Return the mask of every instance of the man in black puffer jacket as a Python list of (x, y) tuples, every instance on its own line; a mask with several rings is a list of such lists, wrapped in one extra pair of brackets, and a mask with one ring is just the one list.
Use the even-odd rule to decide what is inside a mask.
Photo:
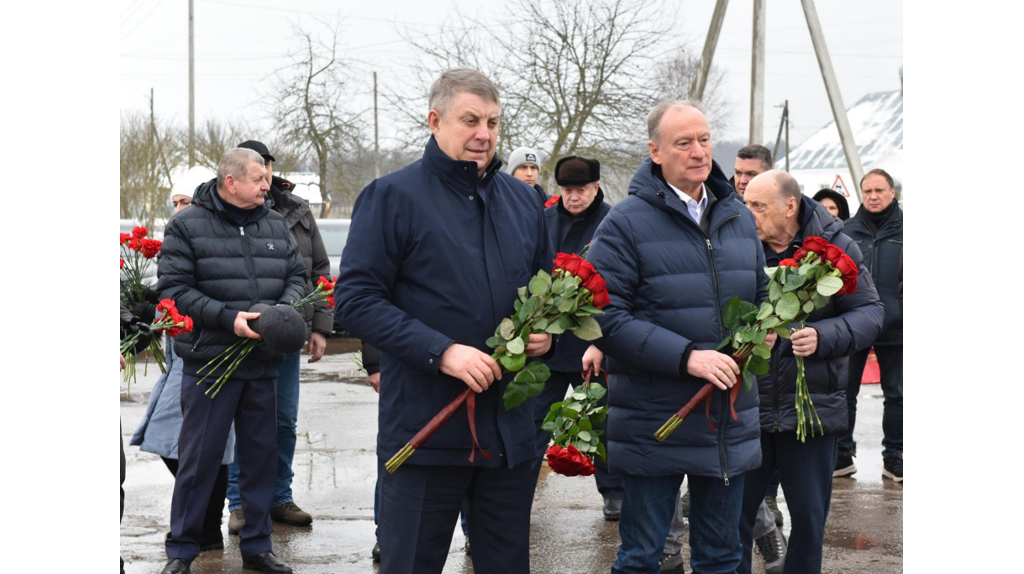
[[(818, 236), (844, 250), (860, 269), (856, 291), (832, 297), (827, 306), (810, 314), (804, 328), (794, 331), (791, 340), (779, 339), (772, 350), (770, 374), (758, 377), (762, 464), (746, 474), (741, 530), (744, 554), (738, 573), (750, 573), (754, 521), (772, 474), (777, 466), (793, 524), (786, 557), (785, 572), (801, 573), (820, 572), (825, 524), (827, 519), (832, 489), (832, 474), (837, 456), (839, 436), (847, 427), (845, 381), (840, 377), (841, 363), (849, 355), (867, 347), (881, 330), (884, 311), (856, 244), (841, 232), (844, 224), (811, 198), (803, 196), (795, 179), (784, 171), (772, 170), (755, 177), (747, 187), (744, 200), (755, 217), (767, 267), (777, 267), (781, 261), (792, 257), (807, 237)], [(809, 439), (802, 443), (796, 436), (797, 416), (795, 404), (797, 371), (796, 356), (804, 357), (806, 382), (822, 428), (812, 425)]]
[(213, 400), (204, 393), (227, 368), (219, 365), (199, 386), (202, 367), (242, 337), (260, 338), (246, 323), (259, 315), (247, 312), (254, 304), (286, 304), (305, 296), (306, 271), (285, 219), (263, 204), (269, 187), (262, 157), (256, 151), (235, 148), (226, 152), (218, 167), (217, 178), (199, 187), (193, 198), (194, 206), (176, 215), (167, 225), (158, 272), (160, 297), (174, 299), (180, 312), (193, 318), (195, 330), (176, 339), (175, 350), (183, 359), (182, 406), (184, 420), (179, 441), (179, 467), (172, 500), (171, 537), (165, 542), (169, 560), (163, 574), (187, 572), (199, 551), (197, 539), (232, 421), (236, 424), (241, 490), (245, 519), (240, 545), (245, 567), (275, 573), (292, 572), (272, 553), (270, 515), (277, 465), (276, 430), (276, 381), (283, 356), (260, 344), (247, 356)]

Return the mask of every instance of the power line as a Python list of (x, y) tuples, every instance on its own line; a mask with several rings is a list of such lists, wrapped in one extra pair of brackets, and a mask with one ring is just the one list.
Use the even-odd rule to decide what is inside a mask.
[(163, 2), (163, 0), (159, 0), (153, 7), (134, 27), (121, 37), (121, 43), (144, 22), (148, 19), (148, 18)]
[[(270, 6), (232, 2), (228, 2), (221, 0), (198, 0), (203, 3), (210, 4), (216, 4), (237, 7), (251, 8), (302, 14), (325, 16), (338, 16), (338, 13), (328, 13), (296, 9), (292, 8), (283, 8)], [(411, 22), (395, 20), (389, 20), (381, 18), (375, 18), (351, 16), (345, 16), (344, 19), (370, 21), (377, 22), (436, 27), (443, 26), (443, 24), (438, 24), (419, 22)]]

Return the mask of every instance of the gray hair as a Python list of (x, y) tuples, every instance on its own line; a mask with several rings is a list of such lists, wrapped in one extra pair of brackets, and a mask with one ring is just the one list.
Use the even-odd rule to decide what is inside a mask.
[(243, 148), (234, 148), (227, 151), (222, 157), (218, 165), (217, 172), (217, 187), (219, 190), (224, 188), (226, 177), (229, 175), (239, 179), (245, 178), (248, 174), (251, 162), (264, 167), (264, 158), (257, 152), (251, 149)]
[(704, 110), (698, 101), (668, 99), (662, 101), (655, 106), (647, 116), (647, 122), (649, 138), (652, 141), (659, 142), (661, 137), (660, 128), (661, 121), (665, 113), (670, 109), (681, 107), (690, 107), (695, 109), (703, 114)]
[(760, 160), (764, 168), (768, 170), (772, 168), (773, 164), (771, 151), (764, 146), (756, 144), (752, 144), (743, 147), (737, 151), (737, 158), (747, 160), (752, 159), (756, 159)]
[(476, 95), (487, 101), (500, 105), (500, 99), (498, 90), (491, 80), (478, 71), (470, 68), (458, 68), (445, 71), (432, 85), (429, 93), (428, 104), (429, 109), (437, 111), (442, 117), (451, 109), (459, 93), (466, 92)]
[(801, 200), (802, 194), (799, 183), (791, 174), (782, 170), (773, 170), (764, 173), (773, 175), (777, 188), (776, 193), (781, 203), (783, 203), (790, 198), (794, 199), (799, 203)]

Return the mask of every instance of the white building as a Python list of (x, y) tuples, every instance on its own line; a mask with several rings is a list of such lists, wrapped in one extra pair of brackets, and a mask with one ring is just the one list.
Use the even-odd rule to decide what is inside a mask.
[(275, 175), (277, 175), (291, 182), (295, 187), (292, 193), (297, 196), (302, 198), (309, 202), (313, 214), (318, 217), (323, 204), (319, 186), (319, 174), (312, 172), (283, 172)]
[[(881, 168), (888, 172), (896, 182), (901, 204), (905, 201), (902, 192), (903, 160), (903, 90), (888, 92), (879, 92), (867, 94), (846, 111), (865, 173), (872, 169)], [(797, 179), (806, 195), (813, 195), (819, 190), (825, 188), (833, 189), (847, 196), (851, 215), (855, 214), (860, 205), (854, 187), (860, 183), (852, 180), (834, 120), (789, 152), (790, 173)], [(785, 169), (786, 162), (783, 156), (776, 161), (775, 168)]]

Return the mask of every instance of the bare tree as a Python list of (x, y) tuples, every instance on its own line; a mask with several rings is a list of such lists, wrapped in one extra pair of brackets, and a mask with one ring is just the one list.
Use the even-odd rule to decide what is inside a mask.
[(152, 226), (157, 216), (170, 216), (168, 194), (173, 184), (171, 172), (185, 160), (184, 131), (155, 120), (153, 116), (139, 112), (124, 112), (121, 117), (120, 140), (120, 218), (137, 219), (147, 226)]
[[(652, 80), (657, 99), (689, 99), (693, 83), (700, 65), (700, 55), (690, 55), (684, 47), (680, 47), (676, 52), (656, 65)], [(716, 65), (712, 64), (701, 103), (712, 130), (712, 134), (722, 134), (730, 128), (734, 106), (721, 88), (725, 73)]]
[(282, 143), (300, 154), (308, 154), (318, 171), (320, 191), (323, 202), (320, 217), (327, 217), (331, 207), (331, 179), (328, 174), (333, 154), (341, 153), (359, 138), (358, 122), (360, 114), (348, 108), (354, 85), (346, 63), (339, 57), (340, 23), (320, 22), (320, 28), (326, 29), (323, 41), (319, 32), (296, 28), (296, 48), (291, 54), (292, 64), (279, 70), (274, 81), (269, 83), (273, 88), (267, 94), (275, 128)]
[(260, 140), (269, 145), (270, 142), (263, 140), (247, 123), (237, 122), (221, 121), (210, 119), (201, 127), (196, 139), (196, 164), (216, 170), (221, 158), (227, 150), (234, 148), (237, 144), (250, 139)]

